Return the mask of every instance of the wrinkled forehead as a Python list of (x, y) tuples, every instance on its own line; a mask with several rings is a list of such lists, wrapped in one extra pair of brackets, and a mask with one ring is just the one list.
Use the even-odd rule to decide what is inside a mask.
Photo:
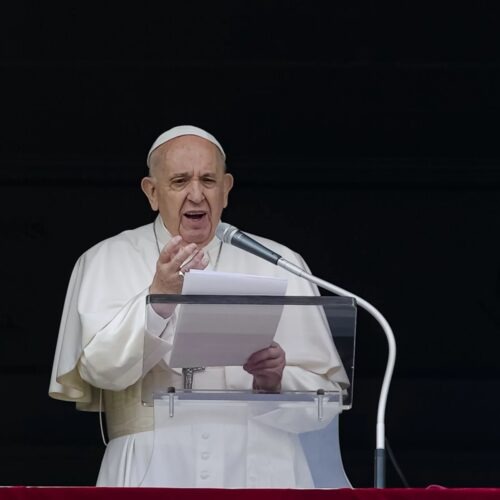
[(164, 145), (177, 138), (188, 136), (193, 136), (201, 138), (215, 145), (222, 155), (223, 163), (226, 159), (226, 155), (221, 145), (213, 135), (200, 128), (189, 125), (184, 125), (171, 128), (163, 133), (155, 140), (148, 153), (147, 162), (148, 167), (151, 168), (151, 158), (152, 154)]

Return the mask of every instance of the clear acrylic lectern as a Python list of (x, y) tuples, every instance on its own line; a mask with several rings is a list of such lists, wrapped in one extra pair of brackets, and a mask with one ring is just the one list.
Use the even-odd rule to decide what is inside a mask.
[[(161, 361), (151, 368), (145, 358), (142, 392), (143, 404), (154, 408), (154, 430), (147, 470), (141, 482), (143, 486), (245, 488), (330, 488), (351, 487), (342, 464), (338, 434), (338, 414), (352, 407), (356, 319), (355, 299), (342, 297), (167, 295), (150, 295), (147, 299), (146, 339), (150, 329), (168, 347)], [(253, 377), (241, 369), (246, 357), (262, 345), (266, 348), (273, 339), (285, 350), (287, 362), (279, 392), (268, 393), (252, 389)], [(166, 317), (164, 331), (158, 334), (157, 318)]]

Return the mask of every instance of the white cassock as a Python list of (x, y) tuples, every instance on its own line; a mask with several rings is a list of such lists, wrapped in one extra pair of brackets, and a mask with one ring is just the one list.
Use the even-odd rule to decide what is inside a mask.
[[(266, 417), (251, 419), (241, 410), (222, 411), (209, 407), (197, 418), (177, 413), (174, 419), (163, 418), (164, 434), (157, 432), (154, 446), (153, 422), (160, 419), (161, 408), (153, 416), (153, 408), (141, 404), (141, 388), (144, 378), (155, 377), (155, 369), (167, 374), (168, 385), (182, 388), (182, 371), (169, 368), (165, 362), (172, 345), (172, 329), (163, 327), (145, 329), (146, 314), (155, 315), (145, 304), (155, 270), (159, 251), (171, 238), (159, 215), (154, 223), (121, 233), (94, 246), (78, 259), (72, 274), (63, 311), (49, 391), (51, 398), (75, 402), (79, 410), (98, 411), (101, 392), (110, 441), (105, 452), (97, 484), (103, 486), (240, 487), (309, 487), (313, 485), (295, 434), (265, 424)], [(348, 379), (321, 315), (293, 317), (284, 313), (275, 338), (287, 354), (281, 390), (329, 390), (348, 385)], [(316, 287), (276, 266), (214, 238), (205, 249), (210, 259), (209, 269), (221, 271), (288, 278), (287, 295), (319, 295)], [(240, 367), (213, 367), (195, 374), (193, 389), (251, 389), (253, 378)], [(254, 238), (300, 267), (308, 269), (301, 257), (282, 245), (263, 238)], [(143, 358), (152, 369), (144, 369)]]

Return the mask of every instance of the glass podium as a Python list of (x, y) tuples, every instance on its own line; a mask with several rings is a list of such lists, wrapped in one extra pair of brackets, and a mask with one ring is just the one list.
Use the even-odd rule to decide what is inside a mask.
[[(355, 351), (356, 305), (353, 298), (340, 297), (168, 295), (149, 295), (147, 299), (146, 340), (149, 332), (162, 339), (167, 351), (155, 368), (148, 366), (146, 341), (142, 397), (143, 405), (153, 407), (154, 427), (148, 464), (140, 485), (151, 486), (235, 488), (338, 488), (351, 486), (343, 468), (339, 443), (338, 422), (340, 413), (352, 407)], [(280, 391), (270, 393), (252, 389), (253, 377), (242, 369), (247, 353), (260, 344), (266, 346), (274, 339), (287, 353)], [(158, 334), (158, 318), (164, 318), (164, 329)]]

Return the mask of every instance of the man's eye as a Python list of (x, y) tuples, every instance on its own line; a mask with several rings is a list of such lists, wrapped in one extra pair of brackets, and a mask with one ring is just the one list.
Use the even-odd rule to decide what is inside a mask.
[(202, 181), (204, 185), (209, 186), (213, 186), (217, 182), (215, 178), (203, 178)]
[(172, 179), (171, 182), (172, 187), (177, 188), (183, 187), (187, 182), (187, 180), (183, 178), (178, 178), (176, 179)]

